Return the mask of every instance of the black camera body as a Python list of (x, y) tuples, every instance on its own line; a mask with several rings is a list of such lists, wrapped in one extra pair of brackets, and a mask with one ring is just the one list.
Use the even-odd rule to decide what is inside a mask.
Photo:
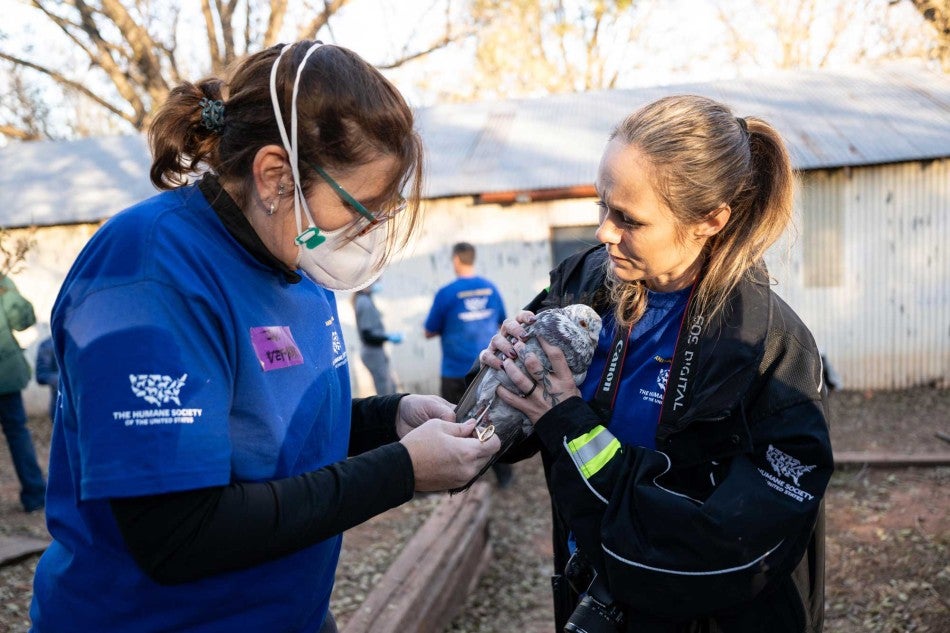
[(579, 551), (575, 550), (565, 567), (565, 575), (575, 592), (582, 594), (582, 598), (563, 628), (566, 633), (621, 633), (624, 628), (624, 615), (622, 609), (615, 603), (607, 588), (593, 567)]

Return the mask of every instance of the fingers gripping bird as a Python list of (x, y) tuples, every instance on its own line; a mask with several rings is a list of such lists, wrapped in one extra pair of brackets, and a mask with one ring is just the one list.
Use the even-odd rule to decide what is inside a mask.
[[(553, 308), (537, 313), (535, 322), (525, 327), (528, 337), (515, 363), (523, 372), (530, 373), (525, 369), (524, 360), (526, 355), (532, 353), (540, 359), (546, 373), (551, 372), (551, 363), (538, 342), (538, 336), (562, 349), (577, 386), (583, 382), (596, 347), (601, 327), (601, 318), (591, 307), (581, 304), (573, 304), (560, 308)], [(475, 418), (479, 420), (475, 433), (482, 437), (488, 436), (492, 433), (499, 435), (502, 442), (502, 448), (491, 461), (493, 462), (510, 447), (532, 433), (533, 426), (526, 416), (496, 397), (496, 388), (501, 385), (516, 393), (520, 391), (503, 370), (484, 366), (469, 387), (456, 408), (456, 417), (459, 421)]]

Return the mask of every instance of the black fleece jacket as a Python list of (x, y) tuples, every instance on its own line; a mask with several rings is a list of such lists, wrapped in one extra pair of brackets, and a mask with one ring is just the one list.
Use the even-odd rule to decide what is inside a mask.
[[(564, 570), (567, 534), (572, 532), (580, 549), (607, 582), (610, 593), (626, 614), (626, 631), (814, 632), (822, 630), (824, 546), (822, 498), (834, 466), (824, 410), (821, 360), (811, 335), (799, 318), (771, 289), (763, 266), (734, 290), (722, 315), (713, 319), (699, 313), (691, 301), (679, 335), (656, 435), (656, 450), (623, 445), (591, 476), (582, 468), (585, 453), (569, 443), (609, 425), (584, 400), (575, 397), (554, 407), (536, 423), (534, 436), (505, 456), (510, 461), (541, 451), (552, 499), (556, 571)], [(537, 312), (550, 307), (587, 302), (602, 314), (609, 309), (604, 290), (604, 248), (598, 247), (570, 258), (551, 273), (551, 285), (525, 308)], [(563, 582), (555, 582), (556, 628), (560, 630), (578, 598)], [(597, 441), (604, 445), (611, 437), (607, 428)]]

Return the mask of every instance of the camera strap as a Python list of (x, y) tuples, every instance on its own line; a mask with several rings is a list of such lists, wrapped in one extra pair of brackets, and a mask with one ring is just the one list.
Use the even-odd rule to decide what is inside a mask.
[(609, 421), (614, 407), (619, 386), (627, 347), (632, 329), (632, 325), (625, 331), (618, 326), (609, 349), (609, 356), (606, 361), (598, 387), (591, 402), (605, 420)]

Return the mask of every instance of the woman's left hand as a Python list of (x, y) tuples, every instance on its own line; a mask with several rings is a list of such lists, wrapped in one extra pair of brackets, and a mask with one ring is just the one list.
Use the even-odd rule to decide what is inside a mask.
[(410, 394), (400, 399), (398, 410), (397, 409), (396, 428), (397, 436), (401, 439), (411, 430), (421, 425), (430, 419), (436, 418), (455, 423), (456, 419), (453, 405), (446, 400), (436, 395), (426, 395)]
[(526, 415), (533, 424), (557, 404), (580, 394), (562, 350), (538, 336), (537, 341), (549, 359), (552, 369), (546, 371), (539, 357), (522, 342), (517, 342), (514, 347), (523, 361), (527, 374), (521, 370), (513, 360), (506, 358), (501, 366), (512, 381), (525, 395), (513, 392), (500, 385), (496, 392), (502, 401)]

